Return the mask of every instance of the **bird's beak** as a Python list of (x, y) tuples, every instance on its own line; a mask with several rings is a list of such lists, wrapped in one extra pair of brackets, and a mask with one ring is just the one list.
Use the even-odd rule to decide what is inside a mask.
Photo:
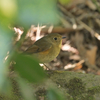
[(62, 39), (65, 39), (67, 37), (62, 37)]

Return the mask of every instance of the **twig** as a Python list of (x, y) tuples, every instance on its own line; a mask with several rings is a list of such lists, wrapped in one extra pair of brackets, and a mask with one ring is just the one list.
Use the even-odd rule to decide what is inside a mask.
[(100, 39), (96, 36), (99, 36), (100, 38), (100, 35), (87, 25), (79, 19), (78, 18), (74, 18), (76, 17), (68, 11), (67, 10), (67, 9), (60, 5), (59, 4), (60, 9), (64, 12), (65, 15), (69, 15), (68, 16), (73, 18), (76, 19), (77, 22), (87, 30), (91, 33), (92, 36), (95, 36), (99, 41)]

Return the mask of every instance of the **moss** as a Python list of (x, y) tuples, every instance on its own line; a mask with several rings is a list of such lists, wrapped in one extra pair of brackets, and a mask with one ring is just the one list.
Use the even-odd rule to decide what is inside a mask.
[(81, 79), (74, 77), (76, 78), (71, 79), (68, 83), (66, 83), (65, 87), (66, 85), (66, 89), (68, 89), (68, 93), (75, 99), (77, 98), (77, 96), (81, 95), (86, 92), (85, 90), (85, 86)]
[(40, 100), (40, 97), (43, 97), (45, 100), (47, 98), (46, 94), (47, 96), (47, 90), (44, 88), (37, 88), (39, 89), (35, 92), (36, 98), (36, 100)]
[[(34, 92), (35, 91), (35, 95), (37, 99), (35, 100), (40, 100), (40, 98), (46, 100), (48, 100), (47, 95), (48, 88), (49, 86), (53, 86), (57, 88), (60, 92), (64, 94), (64, 95), (67, 99), (68, 100), (100, 100), (97, 98), (100, 98), (99, 93), (100, 95), (100, 76), (98, 76), (90, 74), (83, 74), (72, 72), (62, 71), (58, 72), (60, 71), (52, 71), (48, 72), (48, 81), (45, 83), (34, 85), (33, 88)], [(13, 99), (8, 97), (1, 96), (0, 99), (1, 100), (20, 100), (18, 99), (22, 100), (22, 99), (19, 89), (21, 88), (18, 88), (18, 83), (17, 85), (16, 81), (12, 80), (13, 88), (13, 95), (14, 95)], [(34, 91), (34, 88), (37, 89), (35, 90)], [(45, 85), (48, 84), (47, 86)]]
[[(97, 87), (90, 88), (86, 90), (84, 82), (82, 82), (82, 79), (76, 77), (72, 79), (67, 83), (66, 83), (65, 87), (66, 85), (66, 89), (68, 89), (68, 93), (72, 96), (74, 100), (96, 100), (94, 98), (94, 96), (96, 93), (100, 93), (100, 86), (95, 86)], [(82, 99), (80, 99), (80, 98), (81, 98)]]
[(34, 93), (39, 96), (43, 96), (47, 94), (47, 92), (45, 88), (40, 88)]
[(66, 80), (64, 79), (57, 79), (56, 83), (59, 87), (59, 85), (64, 88), (66, 83)]
[(93, 95), (97, 93), (100, 93), (100, 86), (96, 86), (92, 88), (89, 88), (87, 92), (89, 95)]
[(100, 83), (99, 79), (100, 77), (92, 74), (86, 74), (71, 72), (66, 71), (62, 71), (58, 72), (60, 71), (55, 71), (54, 73), (53, 71), (53, 75), (52, 73), (49, 78), (55, 83), (62, 88), (62, 93), (64, 89), (70, 96), (71, 98), (72, 96), (73, 100), (96, 100), (95, 97), (96, 94), (99, 93), (100, 93), (100, 86), (99, 88)]

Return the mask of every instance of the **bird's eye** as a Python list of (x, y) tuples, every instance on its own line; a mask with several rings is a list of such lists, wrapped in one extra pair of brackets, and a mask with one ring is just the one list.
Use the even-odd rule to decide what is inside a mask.
[(56, 36), (54, 39), (55, 40), (57, 40)]

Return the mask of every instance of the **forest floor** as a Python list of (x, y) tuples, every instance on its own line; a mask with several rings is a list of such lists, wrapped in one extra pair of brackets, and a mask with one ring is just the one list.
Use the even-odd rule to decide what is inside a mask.
[[(58, 33), (62, 35), (62, 36), (66, 36), (66, 40), (65, 38), (62, 43), (61, 51), (57, 58), (51, 62), (47, 64), (46, 65), (51, 69), (48, 73), (49, 79), (48, 79), (50, 83), (48, 84), (55, 84), (58, 89), (59, 86), (59, 90), (68, 98), (64, 100), (99, 100), (100, 88), (100, 81), (99, 83), (100, 77), (100, 28), (100, 1), (98, 0), (99, 1), (94, 0), (94, 2), (91, 0), (74, 0), (68, 5), (63, 5), (59, 3), (58, 2), (59, 11), (60, 11), (59, 15), (61, 22), (58, 26), (42, 26), (36, 27), (32, 25), (27, 34), (28, 34), (27, 37), (19, 50), (23, 51), (30, 46), (39, 38), (47, 34), (52, 33)], [(41, 86), (42, 85), (35, 87), (37, 88), (35, 93), (38, 99), (39, 100), (47, 100), (45, 99), (46, 89), (46, 87), (45, 83)], [(54, 71), (56, 70), (57, 72)]]
[(46, 26), (34, 27), (36, 26), (32, 25), (28, 32), (28, 37), (22, 45), (21, 50), (24, 51), (26, 46), (26, 48), (33, 44), (37, 39), (47, 34), (52, 33), (58, 33), (62, 35), (62, 36), (66, 36), (66, 39), (63, 39), (63, 41), (61, 51), (57, 58), (53, 61), (48, 64), (51, 70), (62, 70), (75, 71), (85, 73), (92, 73), (98, 75), (100, 75), (100, 35), (100, 8), (99, 1), (97, 2), (93, 2), (90, 0), (78, 0), (72, 2), (68, 5), (62, 5), (59, 3), (58, 2), (59, 11), (60, 11), (59, 15), (61, 22), (59, 26)]

